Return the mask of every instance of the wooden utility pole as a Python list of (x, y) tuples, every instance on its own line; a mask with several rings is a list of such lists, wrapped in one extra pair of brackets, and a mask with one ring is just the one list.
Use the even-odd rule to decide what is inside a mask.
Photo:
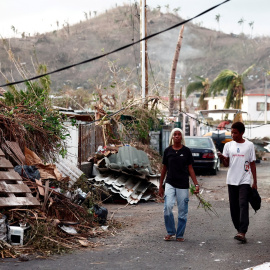
[(180, 88), (179, 104), (179, 110), (181, 113), (182, 109), (182, 85)]
[[(148, 66), (147, 47), (147, 41), (145, 40), (140, 43), (141, 59), (141, 64), (142, 84), (142, 98), (145, 99), (148, 95)], [(146, 0), (140, 0), (140, 39), (144, 39), (147, 35), (147, 25), (146, 6)]]

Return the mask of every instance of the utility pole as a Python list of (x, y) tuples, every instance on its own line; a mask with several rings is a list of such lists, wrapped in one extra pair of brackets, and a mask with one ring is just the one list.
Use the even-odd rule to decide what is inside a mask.
[[(141, 51), (141, 64), (142, 84), (142, 98), (145, 99), (148, 95), (148, 70), (147, 45), (147, 41), (143, 40), (140, 45)], [(140, 38), (143, 39), (146, 37), (147, 33), (147, 26), (146, 7), (146, 0), (140, 0)]]
[(264, 119), (264, 123), (267, 124), (267, 74), (265, 74), (265, 106)]

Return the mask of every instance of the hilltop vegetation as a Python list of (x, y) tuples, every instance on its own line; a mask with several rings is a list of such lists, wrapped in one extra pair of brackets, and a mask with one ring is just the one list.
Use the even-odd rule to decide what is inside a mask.
[[(38, 64), (45, 64), (50, 71), (83, 61), (123, 46), (139, 39), (139, 7), (126, 5), (109, 10), (102, 14), (86, 18), (82, 21), (74, 25), (65, 24), (60, 30), (55, 24), (55, 31), (47, 33), (4, 40), (0, 48), (1, 66), (1, 72), (11, 81), (21, 79), (7, 52), (10, 48), (16, 58), (26, 71), (25, 77), (33, 77), (36, 73), (33, 67)], [(270, 53), (270, 37), (253, 38), (243, 35), (230, 35), (217, 31), (204, 28), (189, 22), (185, 27), (183, 41), (178, 64), (176, 82), (176, 91), (182, 85), (187, 85), (196, 75), (208, 78), (212, 81), (222, 69), (231, 69), (241, 73), (252, 64), (256, 64), (246, 83), (246, 89), (263, 88), (265, 71), (270, 69), (269, 57)], [(82, 65), (51, 75), (52, 85), (52, 92), (58, 92), (67, 89), (84, 89), (91, 93), (96, 93), (98, 89), (109, 94), (114, 91), (113, 83), (116, 78), (132, 91), (134, 95), (140, 95), (140, 44), (136, 45), (96, 61)], [(180, 27), (157, 36), (148, 40), (149, 76), (149, 95), (156, 93), (167, 96), (168, 90), (168, 80)], [(148, 35), (162, 30), (183, 21), (177, 14), (168, 13), (164, 14), (155, 9), (147, 11), (147, 29)], [(5, 83), (5, 78), (1, 77), (1, 84)]]

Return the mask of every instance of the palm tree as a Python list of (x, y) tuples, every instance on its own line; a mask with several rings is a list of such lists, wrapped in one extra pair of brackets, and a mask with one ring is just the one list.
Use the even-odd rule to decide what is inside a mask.
[(251, 37), (252, 39), (252, 34), (254, 25), (254, 21), (252, 21), (248, 23), (250, 24), (249, 25), (251, 29)]
[(237, 72), (230, 70), (226, 69), (221, 71), (219, 75), (217, 76), (213, 82), (210, 87), (209, 92), (215, 96), (216, 94), (221, 92), (223, 90), (228, 90), (228, 91), (224, 108), (228, 108), (232, 107), (236, 109), (241, 109), (242, 105), (244, 92), (245, 92), (244, 79), (252, 69), (255, 66), (253, 65), (248, 68), (241, 74), (238, 74)]
[(221, 15), (219, 14), (218, 13), (215, 17), (216, 22), (217, 20), (219, 30), (220, 32), (220, 19)]
[(209, 93), (210, 83), (208, 78), (205, 78), (198, 76), (195, 77), (199, 80), (189, 83), (186, 90), (186, 97), (188, 97), (191, 93), (195, 92), (200, 91), (199, 105), (199, 109), (204, 110), (208, 109), (208, 101), (204, 99), (209, 96)]
[(168, 14), (169, 12), (169, 4), (168, 4), (164, 6), (166, 9)]
[(243, 30), (244, 22), (245, 22), (244, 18), (241, 18), (238, 22), (238, 23), (241, 27), (242, 24), (242, 32), (243, 34)]
[(176, 7), (178, 8), (174, 8), (173, 10), (177, 16), (178, 12), (179, 10), (180, 12), (180, 7)]

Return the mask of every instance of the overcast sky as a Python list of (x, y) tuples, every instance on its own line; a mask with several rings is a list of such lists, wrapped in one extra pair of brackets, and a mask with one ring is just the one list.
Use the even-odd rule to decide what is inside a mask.
[[(0, 36), (5, 37), (15, 36), (11, 27), (14, 26), (18, 33), (26, 32), (31, 34), (52, 31), (56, 29), (56, 21), (58, 21), (60, 26), (67, 22), (71, 25), (77, 23), (81, 20), (85, 20), (84, 12), (97, 11), (98, 14), (117, 5), (128, 4), (133, 4), (136, 0), (73, 0), (75, 1), (67, 0), (0, 0), (0, 7), (1, 12), (0, 21)], [(216, 9), (197, 19), (193, 22), (199, 23), (203, 26), (212, 29), (218, 30), (218, 24), (216, 20), (216, 15), (220, 14), (220, 30), (229, 33), (240, 34), (243, 30), (247, 35), (260, 36), (265, 35), (270, 36), (269, 20), (270, 0), (231, 0)], [(161, 11), (166, 12), (165, 5), (169, 5), (170, 12), (175, 8), (180, 7), (179, 15), (185, 19), (190, 18), (219, 3), (223, 2), (223, 0), (146, 0), (146, 4), (152, 8), (158, 7), (158, 5), (162, 7)], [(241, 25), (238, 23), (242, 18), (245, 22)], [(249, 24), (254, 21), (253, 30)], [(136, 1), (140, 4), (140, 0)]]

